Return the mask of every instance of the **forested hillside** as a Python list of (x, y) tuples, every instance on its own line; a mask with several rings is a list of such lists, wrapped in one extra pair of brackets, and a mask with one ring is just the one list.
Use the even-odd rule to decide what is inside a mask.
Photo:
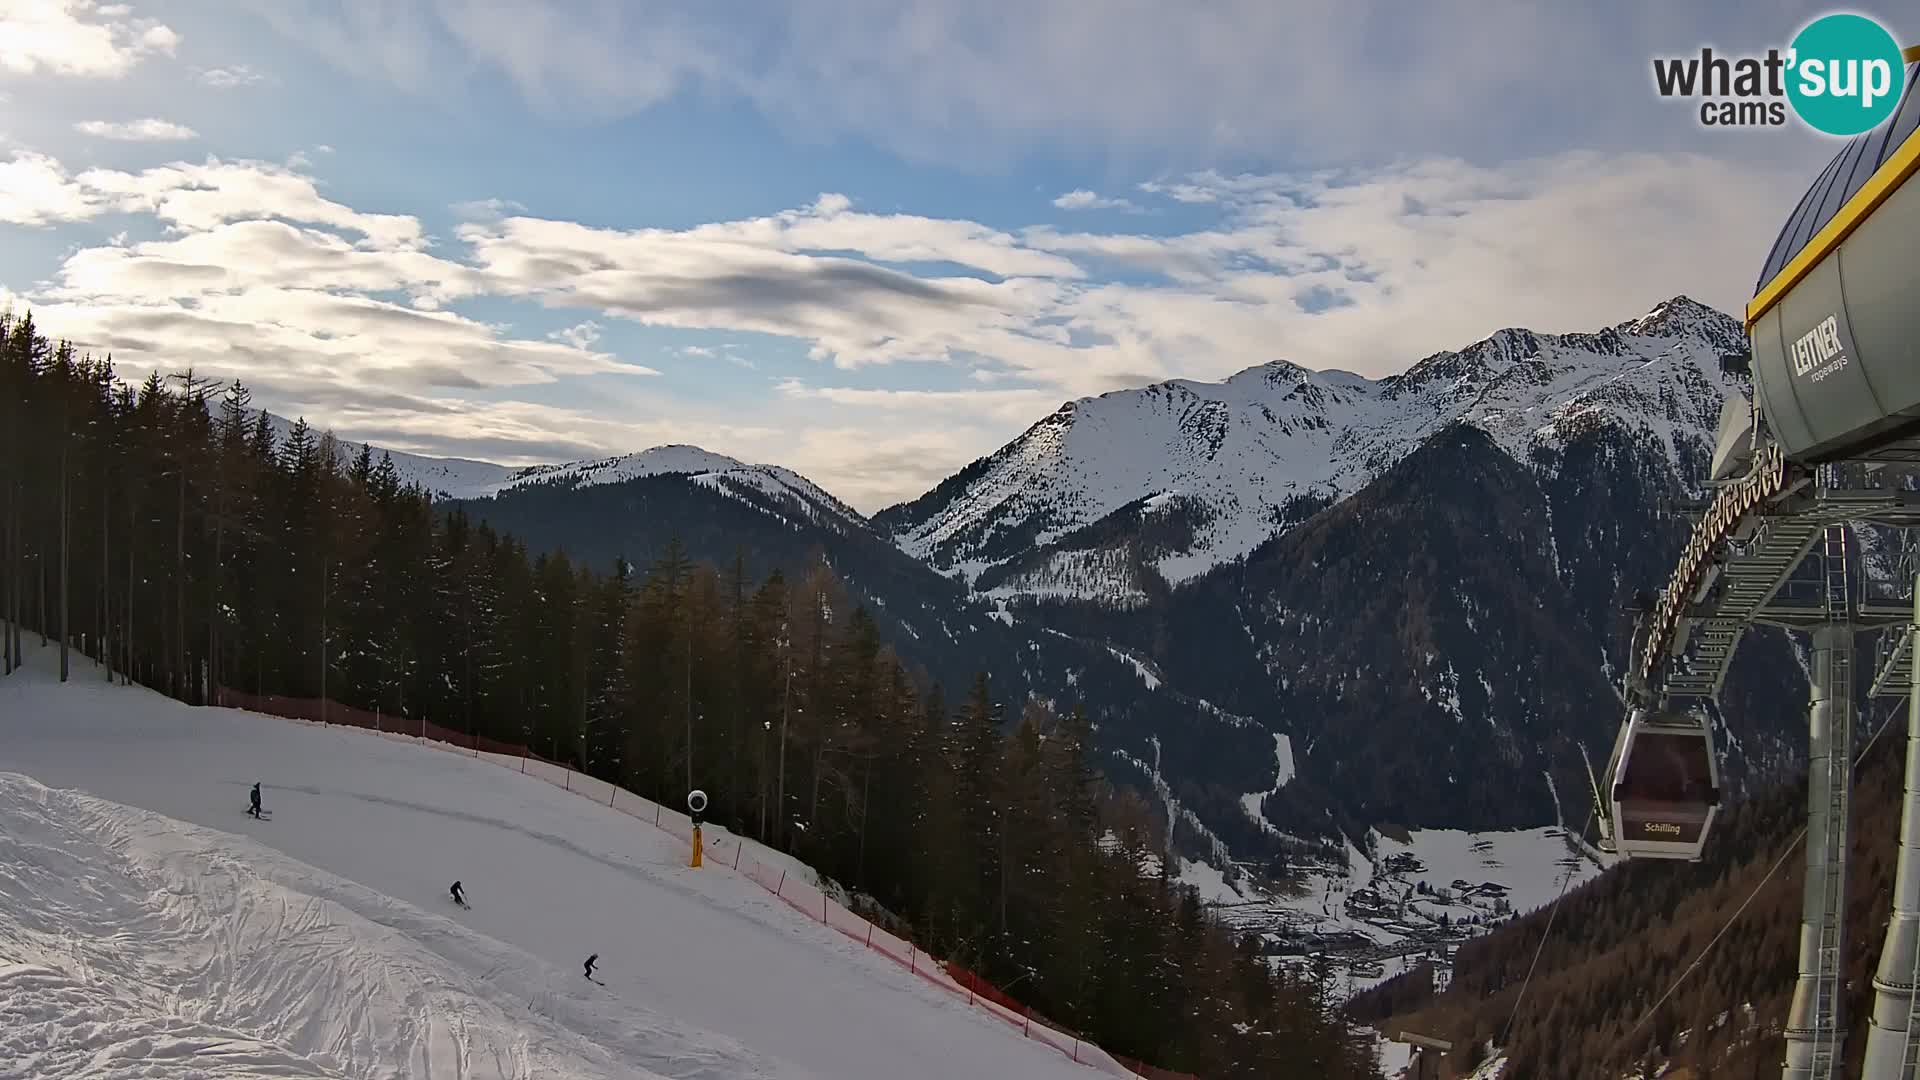
[[(1781, 1032), (1794, 987), (1805, 851), (1798, 841), (1806, 820), (1805, 779), (1736, 805), (1719, 824), (1701, 863), (1629, 862), (1565, 896), (1551, 922), (1544, 909), (1460, 947), (1449, 992), (1435, 998), (1424, 968), (1356, 999), (1350, 1008), (1359, 1019), (1455, 1040), (1458, 1045), (1505, 1039), (1513, 1076), (1617, 1080), (1638, 1063), (1688, 1065), (1699, 1079), (1776, 1076), (1783, 1051)], [(1888, 921), (1904, 749), (1903, 707), (1880, 700), (1860, 714), (1861, 739), (1875, 726), (1884, 729), (1855, 772), (1846, 956), (1849, 1076), (1857, 1070), (1873, 998), (1871, 981)], [(1724, 934), (1693, 970), (1687, 968), (1722, 930)], [(1538, 962), (1522, 1003), (1518, 999), (1537, 952)]]
[(824, 565), (797, 579), (749, 580), (741, 566), (692, 565), (674, 549), (647, 568), (574, 566), (563, 553), (532, 558), (517, 540), (435, 507), (368, 451), (342, 467), (329, 437), (298, 423), (283, 441), (262, 416), (249, 423), (244, 386), (214, 387), (186, 372), (134, 388), (117, 382), (110, 363), (49, 342), (27, 316), (0, 319), (0, 607), (9, 617), (5, 670), (18, 666), (31, 633), (59, 649), (63, 676), (134, 681), (197, 704), (219, 689), (330, 699), (518, 743), (659, 800), (677, 802), (691, 783), (707, 789), (720, 822), (796, 853), (906, 920), (923, 946), (976, 968), (1044, 1013), (1121, 1053), (1209, 1077), (1343, 1077), (1367, 1075), (1366, 1057), (1316, 989), (1275, 973), (1203, 916), (1194, 897), (1137, 870), (1158, 841), (1137, 808), (1110, 797), (1086, 763), (1087, 723), (1034, 705), (1006, 718), (983, 676), (950, 714), (939, 688), (917, 686)]

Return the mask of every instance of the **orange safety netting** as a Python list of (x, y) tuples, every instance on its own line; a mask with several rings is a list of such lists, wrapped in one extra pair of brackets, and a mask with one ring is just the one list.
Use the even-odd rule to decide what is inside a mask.
[[(715, 825), (703, 826), (704, 863), (739, 873), (800, 912), (854, 940), (931, 983), (999, 1017), (1027, 1037), (1045, 1043), (1078, 1062), (1112, 1075), (1145, 1077), (1149, 1080), (1195, 1080), (1199, 1078), (1115, 1056), (1036, 1015), (1019, 1001), (960, 965), (935, 959), (909, 941), (883, 929), (842, 905), (809, 880), (804, 867), (782, 855)], [(692, 820), (685, 814), (531, 753), (526, 747), (447, 728), (422, 719), (387, 716), (326, 700), (248, 694), (222, 687), (216, 693), (217, 705), (310, 722), (344, 725), (453, 748), (530, 775), (643, 821), (691, 844)]]

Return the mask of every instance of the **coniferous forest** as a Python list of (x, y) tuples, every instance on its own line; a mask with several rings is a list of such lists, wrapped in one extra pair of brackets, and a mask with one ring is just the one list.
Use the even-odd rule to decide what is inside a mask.
[(316, 697), (510, 742), (665, 803), (678, 804), (692, 785), (710, 793), (709, 818), (797, 855), (879, 906), (929, 951), (970, 967), (1046, 1016), (1117, 1053), (1206, 1077), (1335, 1078), (1372, 1075), (1372, 1058), (1322, 989), (1271, 969), (1205, 915), (1194, 895), (1149, 871), (1162, 840), (1142, 807), (1104, 785), (1088, 763), (1089, 725), (1079, 713), (998, 701), (984, 673), (970, 687), (931, 687), (900, 663), (823, 563), (750, 581), (742, 566), (695, 565), (676, 549), (651, 565), (576, 566), (563, 553), (533, 556), (515, 539), (438, 507), (366, 450), (352, 455), (302, 421), (282, 438), (239, 383), (215, 386), (187, 371), (124, 385), (109, 362), (48, 341), (29, 315), (0, 315), (0, 602), (8, 673), (33, 649), (55, 650), (62, 678), (134, 682), (192, 704), (207, 704), (220, 686), (251, 694)]

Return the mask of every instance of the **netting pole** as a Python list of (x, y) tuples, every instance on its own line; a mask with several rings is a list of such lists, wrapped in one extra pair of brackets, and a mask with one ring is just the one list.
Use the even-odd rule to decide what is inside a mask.
[(1026, 1037), (1031, 1037), (1031, 1023), (1032, 1019), (1030, 1010), (1028, 1010), (1023, 1006), (1022, 1010), (1025, 1017), (1025, 1025), (1023, 1033)]
[(776, 896), (781, 896), (784, 885), (784, 881), (786, 876), (786, 872), (783, 868), (779, 883), (776, 888), (775, 892)]
[(822, 918), (823, 924), (829, 924), (828, 905), (828, 898), (823, 889), (822, 894)]
[(662, 810), (662, 806), (660, 804), (656, 804), (656, 818), (654, 824), (656, 828), (659, 826)]
[(868, 925), (869, 928), (866, 939), (866, 945), (870, 950), (872, 947), (873, 925), (869, 920)]
[(917, 973), (917, 951), (915, 946), (909, 941), (910, 973)]
[(614, 805), (614, 802), (619, 790), (617, 787), (614, 787), (610, 793), (609, 800), (609, 806), (611, 809)]
[(736, 857), (733, 865), (733, 869), (737, 870), (743, 848), (743, 841), (736, 839)]
[(377, 706), (376, 711), (376, 733), (383, 733), (383, 723), (380, 709)]
[(1080, 1041), (1076, 1035), (1072, 1057), (1073, 1062), (1078, 1064), (1078, 1052)]

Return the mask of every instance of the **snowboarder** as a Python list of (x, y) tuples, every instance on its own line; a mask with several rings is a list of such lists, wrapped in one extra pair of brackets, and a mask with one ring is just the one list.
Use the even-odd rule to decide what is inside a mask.
[(461, 882), (456, 880), (451, 886), (450, 891), (453, 901), (464, 908), (468, 906), (464, 898), (463, 890)]
[(257, 819), (262, 818), (261, 787), (257, 781), (252, 787), (250, 794), (250, 805), (247, 813)]
[(593, 971), (598, 957), (597, 953), (589, 956), (585, 963), (585, 976), (591, 980), (593, 977)]

